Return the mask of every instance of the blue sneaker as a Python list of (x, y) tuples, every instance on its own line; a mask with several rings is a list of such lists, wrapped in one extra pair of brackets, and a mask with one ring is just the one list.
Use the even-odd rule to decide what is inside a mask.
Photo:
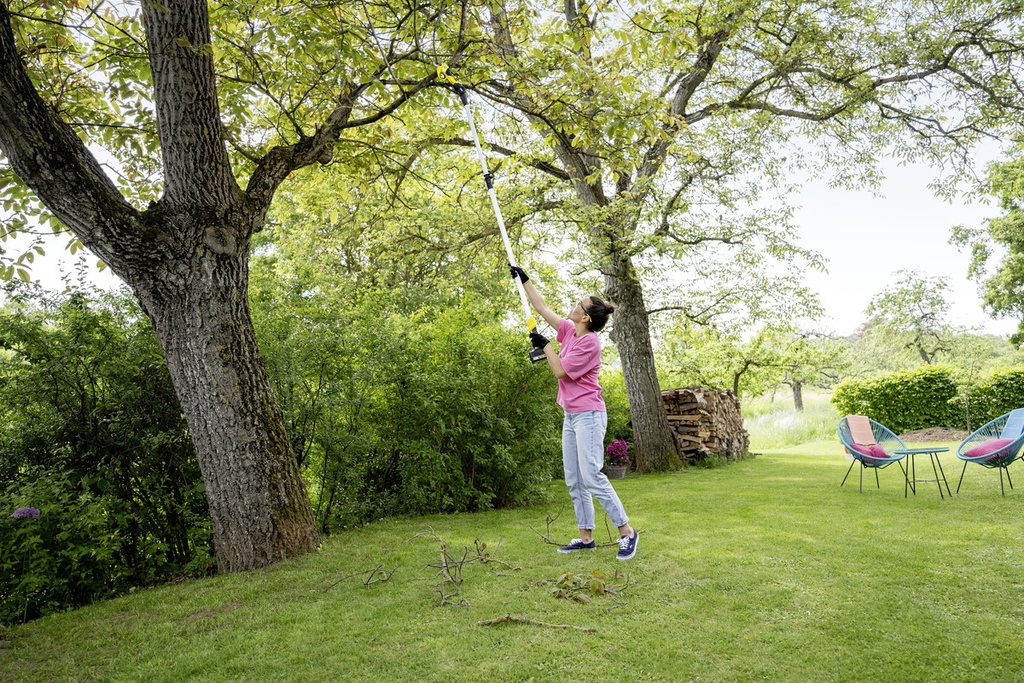
[(616, 556), (618, 560), (628, 560), (634, 557), (636, 553), (638, 542), (638, 533), (635, 528), (633, 537), (625, 536), (620, 537), (619, 544), (619, 549)]
[(558, 548), (558, 552), (564, 554), (587, 549), (596, 549), (596, 543), (593, 539), (589, 543), (583, 542), (581, 538), (576, 538), (567, 545)]

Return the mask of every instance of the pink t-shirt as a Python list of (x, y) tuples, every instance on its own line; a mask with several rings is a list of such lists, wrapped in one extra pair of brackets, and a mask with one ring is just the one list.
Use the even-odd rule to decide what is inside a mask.
[(601, 343), (596, 333), (588, 333), (580, 337), (575, 337), (575, 328), (572, 322), (562, 319), (559, 324), (556, 338), (561, 345), (559, 355), (562, 366), (568, 377), (558, 379), (559, 388), (557, 402), (566, 412), (573, 413), (589, 411), (607, 411), (602, 396), (602, 390), (598, 382), (598, 375), (601, 363)]

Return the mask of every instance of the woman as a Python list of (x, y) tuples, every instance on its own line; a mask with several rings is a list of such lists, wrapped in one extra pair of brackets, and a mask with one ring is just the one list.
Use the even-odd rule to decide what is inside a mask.
[(558, 550), (564, 553), (596, 548), (593, 533), (595, 522), (593, 498), (597, 498), (620, 534), (618, 560), (629, 560), (636, 555), (639, 534), (628, 524), (628, 518), (618, 497), (607, 478), (602, 472), (607, 414), (598, 377), (601, 361), (601, 344), (596, 333), (604, 327), (615, 307), (594, 296), (585, 297), (576, 304), (565, 320), (553, 313), (520, 266), (510, 266), (513, 277), (519, 277), (533, 307), (547, 323), (557, 330), (556, 340), (562, 345), (557, 355), (548, 339), (536, 332), (531, 333), (531, 340), (535, 348), (542, 349), (559, 386), (557, 402), (564, 410), (562, 445), (564, 474), (576, 515), (580, 536)]

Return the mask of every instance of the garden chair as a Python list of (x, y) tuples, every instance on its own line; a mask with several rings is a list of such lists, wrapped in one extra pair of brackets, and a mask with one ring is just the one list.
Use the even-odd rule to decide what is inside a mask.
[(905, 480), (905, 497), (907, 493), (907, 473), (901, 461), (907, 454), (898, 454), (897, 451), (906, 450), (905, 444), (889, 429), (865, 416), (857, 415), (848, 415), (840, 420), (837, 429), (839, 438), (847, 453), (854, 459), (841, 484), (842, 488), (854, 465), (860, 463), (860, 491), (863, 492), (863, 473), (865, 468), (875, 470), (876, 486), (880, 488), (877, 471), (897, 462)]
[(958, 447), (956, 453), (957, 457), (964, 461), (964, 466), (958, 486), (959, 491), (968, 463), (975, 463), (987, 468), (998, 468), (1000, 472), (1000, 483), (1002, 495), (1006, 496), (1003, 481), (1003, 474), (1005, 470), (1007, 483), (1013, 488), (1008, 469), (1009, 465), (1019, 458), (1024, 444), (1024, 409), (1016, 409), (988, 423), (967, 437)]

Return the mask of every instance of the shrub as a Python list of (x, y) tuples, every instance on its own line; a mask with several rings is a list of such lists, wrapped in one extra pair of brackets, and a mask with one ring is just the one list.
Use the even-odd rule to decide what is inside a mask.
[[(108, 521), (108, 510), (103, 499), (90, 494), (72, 483), (67, 473), (56, 473), (36, 470), (26, 483), (0, 491), (0, 625), (28, 620), (111, 596), (116, 592), (129, 570), (116, 562), (120, 541)], [(16, 517), (14, 513), (23, 505), (38, 510), (38, 516)]]
[(398, 291), (367, 291), (334, 304), (277, 289), (262, 292), (255, 302), (261, 348), (303, 466), (318, 523), (323, 532), (391, 515), (468, 511), (521, 505), (541, 495), (541, 484), (560, 471), (560, 413), (555, 401), (555, 383), (545, 366), (527, 361), (528, 341), (520, 330), (511, 330), (493, 318), (493, 304), (469, 295), (452, 302), (440, 294), (411, 287)]
[(846, 380), (837, 387), (831, 399), (840, 415), (853, 414), (864, 414), (898, 433), (930, 427), (958, 427), (964, 424), (963, 412), (956, 400), (959, 394), (952, 370), (941, 366), (927, 366), (913, 370), (894, 373), (864, 380)]
[(621, 440), (632, 443), (633, 433), (630, 423), (630, 417), (629, 406), (624, 377), (621, 369), (612, 370), (608, 369), (600, 371), (600, 382), (602, 389), (602, 397), (605, 402), (608, 420), (607, 437), (613, 440)]
[[(186, 425), (150, 323), (127, 293), (108, 294), (73, 289), (51, 295), (34, 286), (8, 283), (9, 302), (0, 312), (0, 490), (11, 510), (24, 504), (42, 510), (37, 525), (4, 526), (24, 543), (39, 543), (51, 550), (35, 556), (27, 581), (7, 590), (31, 589), (38, 599), (29, 616), (82, 604), (92, 599), (207, 567), (211, 556), (210, 527), (202, 480)], [(83, 547), (51, 547), (52, 543), (79, 544)], [(12, 515), (0, 508), (0, 519)], [(25, 536), (30, 529), (42, 536)]]
[(1017, 408), (1024, 408), (1024, 370), (1012, 370), (991, 375), (981, 380), (971, 393), (971, 425), (976, 428), (996, 418)]

